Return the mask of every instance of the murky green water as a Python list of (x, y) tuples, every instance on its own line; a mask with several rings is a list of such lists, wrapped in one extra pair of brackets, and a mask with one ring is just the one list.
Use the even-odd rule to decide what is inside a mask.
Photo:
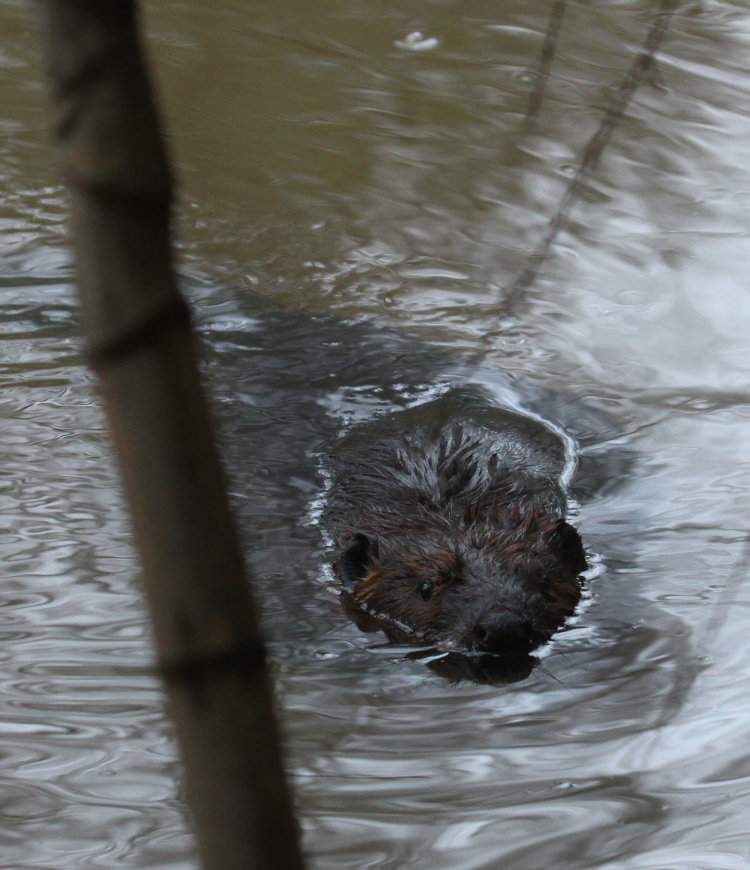
[[(145, 17), (182, 186), (177, 220), (181, 266), (200, 330), (238, 517), (257, 579), (310, 866), (321, 868), (616, 868), (620, 870), (732, 870), (750, 867), (750, 719), (746, 577), (750, 450), (748, 267), (750, 263), (750, 10), (742, 3), (687, 3), (676, 11), (652, 77), (641, 86), (537, 280), (512, 311), (498, 315), (503, 294), (537, 244), (652, 17), (648, 4), (569, 4), (537, 125), (523, 123), (551, 3), (362, 2), (265, 4), (218, 0), (214, 4), (149, 3)], [(0, 868), (54, 870), (120, 866), (182, 870), (194, 866), (175, 753), (155, 679), (133, 548), (92, 376), (82, 367), (61, 193), (48, 136), (33, 24), (26, 3), (0, 0), (4, 41), (0, 51), (0, 404), (0, 540), (4, 580), (0, 601)], [(579, 620), (554, 640), (529, 678), (503, 687), (449, 682), (347, 622), (325, 582), (319, 536), (308, 515), (321, 486), (314, 455), (344, 422), (394, 410), (437, 388), (469, 378), (501, 398), (526, 404), (582, 440), (579, 528), (603, 560)], [(499, 334), (476, 367), (463, 364), (495, 329)]]

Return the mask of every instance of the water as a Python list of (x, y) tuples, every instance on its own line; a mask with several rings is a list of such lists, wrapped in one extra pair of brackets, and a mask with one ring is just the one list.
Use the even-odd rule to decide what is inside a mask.
[[(641, 3), (569, 4), (536, 127), (522, 123), (550, 6), (543, 3), (287, 3), (282, 7), (222, 0), (207, 7), (171, 2), (150, 5), (145, 16), (182, 185), (178, 215), (179, 257), (199, 329), (236, 511), (254, 573), (270, 647), (287, 752), (311, 867), (442, 868), (729, 870), (750, 867), (750, 715), (746, 618), (750, 440), (747, 270), (750, 259), (750, 78), (747, 72), (750, 14), (742, 3), (687, 3), (677, 11), (651, 79), (640, 87), (540, 276), (518, 305), (498, 319), (498, 302), (542, 234), (651, 18)], [(0, 137), (0, 297), (2, 632), (3, 690), (0, 700), (0, 868), (54, 870), (119, 866), (184, 870), (195, 864), (175, 750), (155, 677), (130, 532), (92, 376), (83, 367), (64, 224), (65, 206), (49, 146), (34, 31), (25, 3), (0, 0), (3, 30)], [(325, 581), (319, 533), (307, 517), (321, 486), (315, 456), (343, 424), (410, 404), (466, 377), (562, 426), (582, 444), (578, 527), (601, 559), (580, 617), (545, 650), (542, 664), (524, 680), (502, 686), (450, 681), (346, 621)], [(500, 332), (477, 369), (464, 363), (496, 328)]]

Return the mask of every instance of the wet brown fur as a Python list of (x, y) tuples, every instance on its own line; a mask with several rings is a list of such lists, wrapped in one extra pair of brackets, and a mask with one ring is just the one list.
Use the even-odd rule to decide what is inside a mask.
[(529, 424), (519, 415), (506, 413), (496, 428), (470, 422), (442, 424), (431, 407), (426, 422), (373, 441), (357, 439), (337, 456), (326, 518), (342, 555), (336, 564), (350, 606), (375, 619), (391, 637), (437, 644), (442, 647), (523, 655), (547, 640), (574, 611), (582, 593), (580, 575), (587, 565), (578, 533), (563, 520), (567, 502), (559, 481), (563, 449), (536, 420)]

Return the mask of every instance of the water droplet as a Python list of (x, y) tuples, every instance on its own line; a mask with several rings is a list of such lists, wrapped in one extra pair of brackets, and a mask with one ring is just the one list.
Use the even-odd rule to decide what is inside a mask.
[(440, 44), (440, 39), (435, 36), (428, 36), (420, 31), (413, 31), (408, 34), (402, 39), (396, 40), (395, 44), (400, 48), (406, 49), (412, 51), (426, 51), (436, 49)]

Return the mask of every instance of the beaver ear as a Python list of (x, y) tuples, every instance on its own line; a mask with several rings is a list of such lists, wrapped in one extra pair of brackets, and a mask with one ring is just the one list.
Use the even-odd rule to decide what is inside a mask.
[(556, 524), (549, 534), (550, 543), (558, 549), (565, 560), (570, 563), (570, 567), (577, 573), (584, 571), (588, 567), (582, 542), (579, 534), (576, 529), (561, 519)]
[(341, 554), (339, 565), (340, 574), (345, 584), (353, 586), (360, 582), (366, 575), (368, 564), (378, 557), (378, 542), (361, 533), (356, 533), (345, 545)]

